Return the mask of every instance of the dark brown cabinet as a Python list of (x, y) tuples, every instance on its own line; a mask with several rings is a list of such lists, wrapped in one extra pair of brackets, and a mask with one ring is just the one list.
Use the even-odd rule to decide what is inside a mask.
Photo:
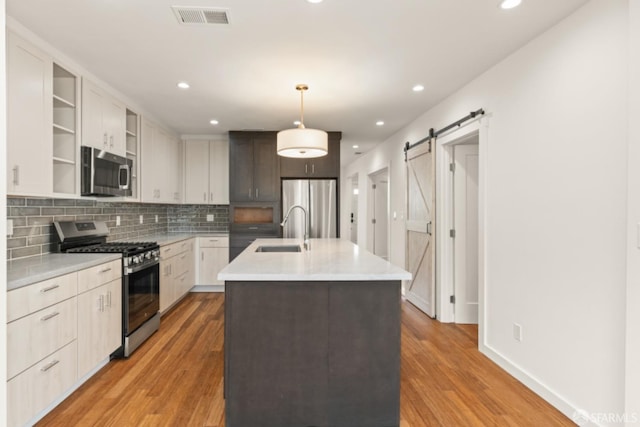
[(341, 132), (328, 132), (328, 154), (322, 157), (306, 159), (281, 157), (280, 161), (280, 176), (284, 178), (338, 178), (340, 174), (340, 148)]
[(229, 173), (230, 177), (229, 187), (230, 191), (230, 202), (268, 202), (279, 201), (279, 160), (276, 150), (276, 132), (253, 132), (229, 131), (230, 141)]

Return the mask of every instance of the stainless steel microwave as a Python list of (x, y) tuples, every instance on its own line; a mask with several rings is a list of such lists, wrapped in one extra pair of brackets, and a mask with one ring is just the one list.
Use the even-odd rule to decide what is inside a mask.
[(124, 197), (132, 195), (131, 182), (131, 171), (133, 163), (132, 160), (96, 148), (85, 146), (81, 146), (81, 196), (120, 196)]

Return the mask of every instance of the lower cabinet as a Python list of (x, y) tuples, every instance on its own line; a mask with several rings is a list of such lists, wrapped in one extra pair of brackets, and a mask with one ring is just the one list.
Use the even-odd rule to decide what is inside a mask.
[(78, 296), (78, 341), (79, 345), (78, 356), (78, 377), (81, 378), (89, 372), (104, 359), (105, 355), (109, 355), (120, 347), (122, 342), (122, 281), (118, 279), (86, 292)]
[(73, 341), (45, 358), (17, 376), (8, 381), (7, 390), (8, 426), (21, 426), (29, 423), (32, 418), (42, 411), (60, 396), (72, 387), (77, 382), (77, 340)]
[(200, 255), (197, 285), (199, 286), (224, 285), (224, 281), (217, 280), (218, 273), (229, 263), (229, 237), (209, 237), (205, 238), (201, 237), (199, 240)]
[(161, 256), (160, 267), (160, 312), (163, 314), (185, 295), (190, 291), (195, 282), (195, 260), (194, 256), (195, 250), (195, 239), (190, 239), (160, 247)]
[(7, 422), (10, 427), (32, 424), (41, 413), (63, 395), (78, 387), (88, 372), (96, 368), (121, 345), (122, 333), (122, 290), (120, 259), (12, 290), (7, 292), (7, 337), (8, 405)]

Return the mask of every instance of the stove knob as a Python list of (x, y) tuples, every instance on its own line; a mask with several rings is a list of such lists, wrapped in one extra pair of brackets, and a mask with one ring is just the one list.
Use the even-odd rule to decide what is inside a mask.
[(131, 265), (134, 263), (133, 258), (134, 257), (127, 257), (127, 260), (126, 265), (130, 266)]
[(151, 252), (147, 252), (146, 255), (146, 259), (151, 259), (152, 254)]
[(139, 256), (134, 256), (133, 259), (134, 264), (139, 264), (140, 262), (141, 261)]

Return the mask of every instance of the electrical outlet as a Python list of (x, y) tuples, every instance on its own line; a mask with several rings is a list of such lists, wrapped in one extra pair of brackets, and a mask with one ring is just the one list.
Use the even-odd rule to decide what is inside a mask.
[(514, 323), (513, 326), (513, 336), (516, 341), (521, 342), (522, 340), (522, 328), (520, 324)]
[(120, 226), (121, 224), (121, 218), (118, 214), (118, 216), (116, 216), (116, 226)]
[(139, 218), (139, 223), (142, 224), (143, 224), (143, 215), (140, 215)]
[(12, 235), (13, 237), (13, 221), (14, 220), (11, 219), (7, 220), (7, 236), (11, 237)]
[(155, 215), (155, 223), (158, 223), (159, 219), (158, 220), (158, 215)]
[(214, 220), (214, 214), (207, 214), (206, 217), (207, 222), (213, 222)]

